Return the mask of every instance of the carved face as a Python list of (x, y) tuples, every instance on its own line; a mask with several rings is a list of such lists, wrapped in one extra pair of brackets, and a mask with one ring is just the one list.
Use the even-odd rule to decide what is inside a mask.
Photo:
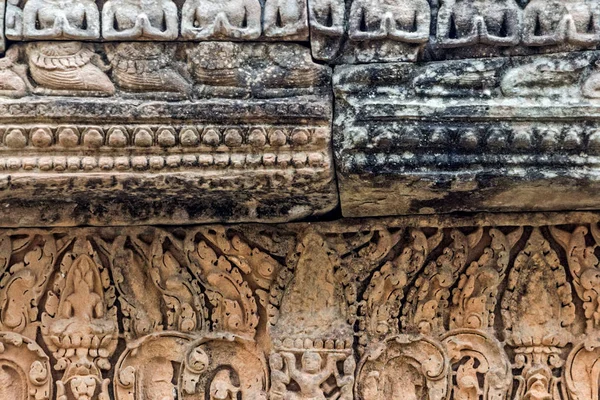
[(302, 357), (302, 367), (303, 371), (310, 373), (315, 373), (319, 372), (321, 368), (322, 360), (321, 356), (317, 353), (311, 352), (305, 352)]
[(76, 376), (71, 380), (70, 384), (71, 390), (75, 398), (79, 400), (88, 400), (92, 399), (96, 389), (96, 381), (94, 377), (88, 376)]

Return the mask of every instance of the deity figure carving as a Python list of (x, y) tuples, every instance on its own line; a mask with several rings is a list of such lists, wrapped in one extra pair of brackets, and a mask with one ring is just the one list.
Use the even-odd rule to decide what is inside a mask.
[(387, 339), (382, 342), (374, 343), (360, 361), (357, 373), (357, 397), (366, 400), (383, 400), (400, 398), (414, 400), (426, 398), (433, 400), (441, 400), (446, 398), (448, 381), (447, 357), (441, 345), (429, 339), (417, 336), (405, 335), (398, 335)]
[(177, 39), (179, 32), (178, 8), (172, 0), (153, 0), (149, 1), (137, 0), (109, 0), (104, 4), (102, 12), (102, 34), (105, 40), (173, 40)]
[[(350, 399), (352, 399), (352, 388), (354, 381), (353, 375), (355, 367), (353, 358), (340, 353), (330, 353), (326, 355), (325, 364), (323, 366), (323, 358), (319, 352), (309, 350), (302, 353), (300, 357), (300, 368), (297, 367), (296, 354), (289, 352), (281, 352), (280, 355), (283, 359), (285, 364), (283, 368), (276, 369), (281, 366), (277, 355), (272, 355), (271, 359), (275, 361), (275, 386), (271, 391), (271, 399), (306, 400), (325, 400), (331, 397), (322, 386), (329, 378), (334, 377), (339, 389), (338, 399), (348, 399), (348, 391), (350, 391)], [(337, 365), (337, 361), (345, 361), (344, 375), (340, 374)], [(292, 382), (297, 385), (298, 391), (289, 390), (284, 386)]]
[(150, 92), (177, 93), (185, 96), (191, 91), (191, 86), (176, 69), (173, 64), (176, 49), (172, 44), (162, 43), (147, 43), (125, 42), (107, 46), (107, 55), (112, 67), (112, 76), (116, 85), (122, 90), (139, 93)]
[(12, 40), (23, 40), (23, 19), (22, 0), (8, 0), (6, 4), (4, 25), (6, 38)]
[(378, 0), (374, 2), (366, 0), (355, 0), (352, 4), (349, 19), (349, 37), (352, 41), (359, 42), (359, 47), (357, 51), (359, 60), (366, 59), (375, 56), (384, 61), (404, 60), (413, 61), (420, 50), (429, 40), (431, 12), (429, 3), (425, 0), (413, 0), (402, 2), (397, 2), (385, 0)]
[(26, 66), (19, 63), (21, 48), (13, 45), (7, 51), (4, 57), (0, 59), (0, 96), (17, 98), (25, 96), (29, 92), (29, 88), (26, 82), (27, 70)]
[(478, 0), (474, 1), (464, 0), (443, 1), (438, 14), (437, 31), (437, 41), (444, 47), (459, 47), (478, 44), (497, 46), (513, 46), (518, 44), (520, 40), (521, 20), (521, 11), (515, 0)]
[(515, 399), (520, 400), (552, 398), (560, 399), (559, 388), (563, 383), (556, 372), (564, 363), (560, 357), (560, 350), (573, 341), (573, 336), (570, 330), (575, 318), (575, 307), (572, 301), (570, 284), (566, 279), (565, 271), (556, 252), (552, 249), (538, 228), (534, 228), (525, 247), (517, 256), (508, 278), (508, 285), (502, 301), (502, 312), (506, 342), (515, 349), (515, 361), (512, 367), (522, 369), (517, 379), (519, 384), (516, 390)]
[(262, 9), (259, 0), (186, 0), (182, 10), (181, 34), (183, 38), (195, 40), (226, 39), (248, 40), (257, 39), (261, 34), (261, 15)]
[[(23, 37), (27, 39), (52, 39), (85, 40), (99, 39), (100, 35), (100, 17), (98, 8), (94, 0), (28, 0), (23, 9)], [(18, 17), (15, 13), (14, 18), (15, 30), (18, 24)]]
[(428, 2), (424, 0), (415, 0), (403, 2), (396, 2), (384, 0), (379, 0), (375, 2), (364, 0), (355, 0), (352, 4), (350, 19), (349, 38), (356, 41), (379, 40), (387, 39), (409, 43), (426, 43), (429, 39), (430, 7)]
[(308, 35), (307, 0), (266, 0), (264, 6), (264, 36), (271, 38), (276, 38), (290, 40), (297, 40), (306, 39)]
[(566, 42), (575, 45), (587, 47), (594, 45), (600, 40), (600, 9), (596, 3), (584, 0), (570, 0), (565, 2), (556, 0), (551, 1), (533, 0), (528, 3), (524, 11), (523, 43), (529, 46), (544, 46), (559, 45)]
[(33, 89), (35, 93), (42, 94), (76, 96), (84, 93), (88, 96), (108, 96), (114, 94), (115, 90), (114, 85), (101, 69), (102, 64), (95, 54), (93, 45), (80, 42), (37, 42), (28, 44), (26, 50), (28, 58), (30, 75), (38, 86)]
[(107, 269), (103, 268), (99, 262), (97, 254), (93, 249), (91, 243), (78, 239), (73, 245), (73, 251), (64, 254), (61, 264), (61, 273), (56, 276), (52, 289), (49, 293), (42, 316), (42, 337), (57, 361), (55, 369), (65, 371), (61, 379), (57, 382), (57, 400), (108, 400), (108, 387), (111, 380), (103, 378), (101, 370), (110, 370), (111, 366), (108, 358), (116, 351), (118, 338), (117, 311), (115, 306), (114, 289), (110, 290), (110, 280)]

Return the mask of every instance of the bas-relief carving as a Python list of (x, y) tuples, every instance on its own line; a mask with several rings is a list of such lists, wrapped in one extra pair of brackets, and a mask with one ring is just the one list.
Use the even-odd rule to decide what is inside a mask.
[(508, 226), (410, 225), (411, 220), (365, 221), (360, 225), (329, 223), (272, 226), (215, 226), (163, 229), (153, 228), (112, 228), (3, 231), (0, 245), (2, 272), (0, 279), (0, 379), (0, 393), (11, 398), (60, 400), (271, 399), (348, 399), (379, 400), (403, 397), (414, 399), (518, 399), (539, 398), (569, 400), (596, 399), (599, 360), (596, 322), (598, 222), (579, 224), (575, 215), (567, 226), (520, 226), (511, 219)]
[[(76, 41), (13, 43), (0, 62), (0, 138), (6, 151), (0, 157), (2, 177), (14, 183), (23, 178), (21, 189), (29, 190), (42, 181), (51, 182), (52, 187), (70, 186), (67, 196), (40, 191), (26, 195), (31, 200), (37, 195), (54, 199), (50, 214), (60, 213), (59, 220), (84, 218), (93, 224), (106, 224), (117, 215), (137, 224), (144, 223), (140, 212), (169, 220), (175, 215), (183, 221), (207, 222), (204, 216), (213, 212), (213, 221), (246, 216), (238, 220), (261, 220), (266, 216), (311, 215), (319, 203), (330, 211), (337, 203), (334, 187), (329, 123), (331, 115), (330, 68), (313, 62), (308, 49), (295, 44), (211, 42), (195, 43), (141, 42), (95, 43)], [(171, 192), (173, 202), (155, 202), (154, 195), (140, 194), (155, 190), (168, 197)], [(283, 198), (297, 195), (303, 198), (288, 204)], [(90, 211), (80, 214), (74, 211), (78, 203)], [(14, 190), (2, 193), (16, 201)], [(104, 212), (107, 206), (114, 207), (113, 212)], [(141, 190), (128, 191), (132, 184)], [(319, 189), (307, 189), (316, 183)]]
[(116, 0), (97, 2), (93, 0), (58, 2), (51, 0), (8, 0), (6, 12), (6, 36), (12, 40), (76, 40), (143, 41), (156, 40), (160, 41), (187, 40), (282, 40), (291, 41), (308, 40), (308, 13), (306, 0), (270, 0), (263, 3), (256, 0), (229, 0), (222, 2), (211, 0), (190, 0), (178, 3), (168, 0), (146, 2), (138, 0)]
[[(598, 93), (597, 51), (521, 57), (504, 57), (424, 63), (390, 63), (337, 66), (333, 77), (337, 116), (334, 120), (334, 140), (344, 217), (356, 216), (442, 212), (447, 211), (502, 210), (523, 211), (543, 208), (547, 210), (593, 207), (593, 200), (586, 196), (579, 196), (576, 203), (560, 204), (567, 198), (553, 194), (582, 188), (580, 178), (594, 182), (593, 174), (585, 176), (588, 167), (594, 170), (598, 136), (595, 111)], [(375, 195), (376, 201), (365, 203), (362, 198)], [(386, 178), (386, 186), (377, 183), (383, 173)], [(526, 173), (533, 165), (541, 174)], [(558, 191), (546, 192), (549, 184)], [(535, 201), (541, 196), (548, 200), (542, 203)]]
[[(457, 58), (469, 58), (534, 54), (596, 48), (600, 37), (599, 10), (595, 3), (579, 0), (564, 2), (543, 0), (527, 2), (510, 0), (494, 1), (480, 0), (476, 1), (452, 0), (433, 2), (412, 0), (399, 3), (380, 1), (353, 0), (346, 5), (344, 1), (313, 0), (309, 3), (311, 42), (314, 56), (319, 59), (342, 63), (353, 63), (399, 61), (426, 61)], [(346, 22), (342, 10), (348, 9)]]
[(42, 41), (11, 46), (4, 57), (0, 59), (0, 73), (14, 75), (13, 79), (2, 81), (5, 87), (0, 94), (7, 97), (22, 97), (31, 92), (38, 95), (97, 97), (107, 97), (119, 92), (136, 94), (137, 98), (155, 97), (159, 99), (216, 98), (245, 98), (249, 97), (276, 98), (318, 94), (325, 95), (329, 82), (329, 68), (313, 62), (308, 51), (296, 45), (280, 44), (250, 44), (227, 42), (198, 43), (192, 45), (154, 42), (142, 43), (129, 42), (104, 44), (95, 44), (76, 41), (52, 42)]

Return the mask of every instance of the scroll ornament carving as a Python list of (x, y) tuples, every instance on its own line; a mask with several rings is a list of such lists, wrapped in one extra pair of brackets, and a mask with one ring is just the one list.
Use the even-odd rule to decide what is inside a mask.
[(600, 271), (598, 267), (599, 262), (595, 252), (598, 246), (600, 237), (600, 231), (597, 224), (593, 224), (588, 227), (579, 226), (571, 233), (558, 228), (551, 228), (552, 235), (565, 250), (574, 288), (577, 295), (582, 302), (586, 321), (586, 336), (578, 338), (566, 361), (565, 367), (565, 383), (570, 397), (575, 400), (591, 399), (596, 397), (598, 392), (598, 382), (600, 378), (600, 372), (597, 367), (600, 356), (600, 345), (598, 341), (600, 336), (599, 315)]
[(470, 252), (480, 241), (483, 233), (481, 229), (467, 235), (455, 229), (452, 233), (453, 242), (451, 246), (444, 248), (443, 253), (437, 260), (429, 263), (415, 282), (414, 286), (409, 290), (403, 311), (402, 324), (405, 330), (415, 330), (426, 335), (434, 335), (442, 333), (448, 317), (447, 312), (451, 289), (465, 266)]
[(49, 358), (44, 351), (34, 340), (13, 332), (0, 332), (0, 397), (4, 399), (27, 400), (53, 400), (52, 372)]
[[(296, 224), (276, 227), (250, 226), (212, 226), (167, 228), (83, 228), (7, 231), (0, 238), (0, 396), (22, 400), (144, 400), (343, 399), (383, 400), (390, 398), (471, 399), (475, 400), (549, 398), (564, 400), (595, 399), (598, 355), (596, 311), (597, 225), (530, 227), (425, 228), (372, 225), (369, 229)], [(560, 247), (565, 248), (565, 266), (561, 262)], [(572, 300), (572, 286), (582, 303)]]

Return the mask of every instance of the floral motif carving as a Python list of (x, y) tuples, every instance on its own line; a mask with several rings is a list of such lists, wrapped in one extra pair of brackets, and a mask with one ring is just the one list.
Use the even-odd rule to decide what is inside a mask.
[(0, 397), (4, 399), (25, 400), (53, 400), (52, 374), (50, 360), (39, 345), (33, 340), (16, 333), (8, 332), (0, 332)]
[(444, 248), (443, 253), (438, 259), (429, 263), (415, 282), (414, 286), (409, 290), (403, 311), (402, 322), (403, 328), (408, 331), (415, 330), (423, 334), (434, 335), (442, 333), (448, 317), (448, 302), (451, 293), (451, 289), (466, 265), (470, 251), (480, 242), (483, 232), (481, 228), (468, 235), (456, 230), (452, 231), (451, 236), (454, 242), (449, 246)]
[(569, 328), (575, 320), (575, 306), (572, 301), (570, 283), (566, 280), (565, 269), (561, 264), (557, 254), (551, 247), (538, 228), (534, 228), (525, 247), (517, 256), (514, 262), (514, 266), (509, 275), (507, 289), (503, 296), (502, 305), (502, 315), (505, 327), (506, 342), (515, 350), (515, 360), (512, 367), (522, 370), (516, 377), (518, 384), (516, 391), (516, 399), (543, 397), (561, 399), (559, 386), (561, 379), (556, 377), (554, 371), (562, 367), (564, 363), (561, 357), (561, 349), (573, 341), (573, 335)]
[[(597, 222), (546, 227), (530, 226), (404, 226), (394, 221), (363, 221), (359, 224), (312, 224), (174, 227), (160, 229), (151, 227), (26, 229), (0, 232), (0, 395), (16, 400), (221, 400), (268, 399), (383, 400), (391, 398), (493, 400), (543, 398), (565, 400), (593, 400), (597, 391), (599, 348), (592, 307), (596, 284), (584, 282), (597, 267), (596, 248)], [(565, 248), (567, 266), (562, 265), (560, 247)], [(573, 302), (571, 284), (580, 300)], [(421, 310), (432, 310), (427, 320)]]

